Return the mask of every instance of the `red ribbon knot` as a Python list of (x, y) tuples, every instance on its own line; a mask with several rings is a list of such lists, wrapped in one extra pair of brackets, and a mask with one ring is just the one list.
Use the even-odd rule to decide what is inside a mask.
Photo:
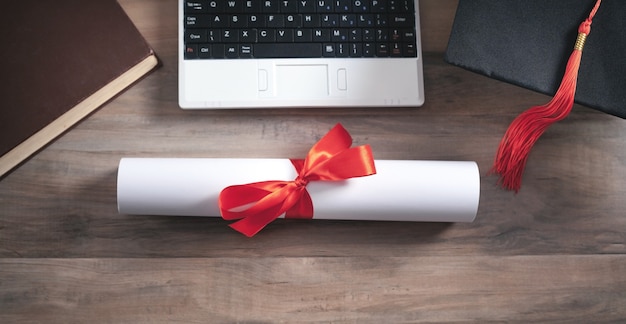
[(306, 187), (306, 186), (309, 182), (309, 180), (305, 178), (299, 176), (294, 180), (295, 184), (299, 187)]
[(222, 217), (226, 220), (238, 220), (229, 226), (249, 237), (253, 236), (275, 219), (284, 214), (286, 218), (298, 218), (309, 219), (313, 217), (313, 204), (306, 187), (310, 181), (340, 181), (355, 177), (369, 176), (376, 173), (373, 156), (369, 145), (364, 145), (351, 148), (352, 138), (341, 124), (337, 124), (321, 139), (311, 148), (305, 159), (290, 159), (299, 176), (291, 181), (281, 181), (275, 180), (230, 186), (221, 191), (218, 201)]

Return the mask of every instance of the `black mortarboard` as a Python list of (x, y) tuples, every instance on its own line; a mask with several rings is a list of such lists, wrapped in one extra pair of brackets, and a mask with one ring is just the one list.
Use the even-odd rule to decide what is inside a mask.
[[(578, 27), (588, 15), (597, 0), (459, 0), (458, 6), (445, 57), (447, 62), (484, 75), (549, 95), (554, 95), (564, 74), (566, 64), (576, 40)], [(575, 99), (577, 103), (626, 119), (626, 0), (604, 0), (594, 18), (591, 33), (587, 39), (581, 61)]]
[(448, 62), (485, 75), (554, 96), (548, 103), (532, 107), (525, 111), (512, 122), (500, 143), (492, 171), (500, 175), (500, 182), (506, 189), (519, 190), (523, 171), (532, 146), (550, 125), (565, 118), (569, 113), (575, 101), (593, 108), (626, 119), (626, 36), (624, 27), (626, 23), (626, 0), (605, 0), (600, 11), (601, 0), (552, 1), (542, 0), (515, 1), (511, 0), (460, 0), (445, 57)]

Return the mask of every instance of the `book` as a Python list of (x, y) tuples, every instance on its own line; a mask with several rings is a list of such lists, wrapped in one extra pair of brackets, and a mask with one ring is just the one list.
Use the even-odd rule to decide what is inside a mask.
[[(587, 18), (597, 0), (580, 0), (556, 1), (534, 0), (519, 1), (515, 0), (460, 0), (458, 6), (444, 59), (449, 63), (486, 76), (536, 91), (551, 96), (555, 94), (563, 77), (566, 65), (575, 45), (579, 25)], [(582, 55), (575, 98), (575, 102), (618, 117), (626, 118), (626, 55), (626, 1), (616, 0), (604, 0), (592, 21), (591, 31), (586, 40)]]
[(156, 55), (122, 8), (115, 0), (82, 1), (78, 0), (56, 0), (30, 3), (12, 1), (4, 4), (0, 16), (0, 43), (4, 47), (0, 54), (0, 96), (2, 103), (0, 110), (0, 178), (3, 176), (156, 67), (159, 63)]

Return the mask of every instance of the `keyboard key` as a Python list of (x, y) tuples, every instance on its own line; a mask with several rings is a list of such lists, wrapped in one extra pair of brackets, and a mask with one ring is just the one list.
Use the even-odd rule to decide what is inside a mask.
[(261, 1), (258, 2), (261, 2), (261, 8), (262, 12), (267, 13), (275, 13), (279, 12), (279, 0), (265, 0)]
[(362, 29), (356, 28), (354, 28), (349, 30), (349, 40), (352, 42), (361, 42), (362, 40)]
[(196, 44), (189, 44), (185, 46), (185, 48), (184, 55), (185, 59), (194, 59), (198, 57), (198, 45)]
[(285, 26), (285, 20), (283, 15), (275, 15), (271, 14), (273, 15), (267, 15), (266, 23), (266, 27), (271, 28), (280, 28)]
[(399, 27), (411, 27), (415, 24), (414, 17), (413, 15), (405, 14), (394, 14), (389, 16), (389, 24), (390, 26)]
[(245, 13), (259, 13), (261, 10), (261, 1), (243, 1), (243, 10), (241, 10)]
[(289, 15), (285, 15), (284, 24), (285, 27), (290, 28), (298, 28), (303, 25), (302, 24), (302, 15), (296, 14), (287, 14)]
[(417, 54), (416, 45), (412, 43), (405, 43), (404, 46), (403, 52), (405, 57), (417, 57)]
[(246, 15), (235, 14), (229, 16), (229, 27), (234, 28), (240, 28), (247, 27), (247, 20), (245, 16)]
[(364, 42), (370, 42), (375, 40), (375, 30), (373, 29), (362, 29), (361, 32), (362, 37), (361, 37)]
[(337, 57), (348, 57), (350, 54), (350, 49), (348, 44), (344, 43), (339, 43), (335, 45), (335, 53)]
[(330, 31), (331, 30), (319, 28), (317, 29), (313, 29), (311, 33), (312, 33), (312, 40), (315, 42), (328, 42), (331, 40)]
[(232, 45), (228, 44), (230, 45), (225, 45), (224, 49), (225, 51), (225, 57), (228, 58), (238, 58), (239, 56), (239, 46), (237, 45)]
[(375, 26), (375, 22), (374, 15), (370, 14), (361, 14), (357, 16), (357, 26), (359, 27), (366, 28), (370, 28)]
[(211, 45), (207, 44), (199, 44), (198, 47), (198, 58), (205, 59), (211, 58)]
[(315, 2), (318, 0), (299, 0), (298, 3), (298, 11), (301, 13), (312, 13), (316, 12)]
[(221, 35), (221, 31), (217, 29), (210, 29), (206, 31), (207, 38), (206, 36), (206, 41), (210, 43), (217, 43), (222, 41)]
[(208, 1), (204, 1), (207, 2), (206, 8), (209, 13), (219, 13), (224, 12), (223, 1), (221, 0), (212, 0)]
[(296, 29), (293, 36), (294, 36), (294, 41), (297, 42), (311, 42), (313, 41), (312, 34), (312, 30), (310, 29)]
[(184, 4), (184, 12), (187, 13), (203, 13), (208, 12), (207, 7), (207, 3), (204, 1), (185, 1)]
[(326, 57), (334, 57), (335, 55), (335, 44), (331, 43), (325, 43), (327, 44), (323, 44), (323, 56)]
[(386, 1), (372, 1), (371, 10), (371, 12), (378, 13), (382, 13), (387, 12)]
[(316, 10), (317, 12), (322, 13), (326, 13), (333, 12), (333, 0), (317, 0), (316, 2), (315, 0)]
[(252, 45), (248, 44), (241, 44), (239, 48), (239, 57), (242, 58), (251, 58), (253, 57), (252, 52)]
[(390, 44), (390, 56), (393, 57), (402, 57), (403, 53), (403, 48), (402, 44), (398, 43), (399, 42), (395, 42)]
[(385, 42), (389, 40), (389, 31), (386, 29), (376, 29), (375, 32), (375, 37), (376, 41), (383, 42)]
[(187, 30), (189, 31), (185, 31), (184, 40), (185, 38), (185, 43), (197, 43), (206, 42), (207, 40), (207, 35), (205, 30)]
[(266, 18), (264, 16), (260, 15), (249, 15), (247, 18), (247, 22), (248, 27), (258, 28), (259, 27), (266, 27), (265, 20), (266, 22)]
[(238, 30), (224, 29), (222, 31), (222, 41), (228, 43), (234, 43), (239, 41), (238, 37), (239, 35)]
[(355, 27), (357, 26), (357, 16), (353, 14), (342, 14), (340, 15), (339, 16), (339, 26), (342, 27), (346, 28)]
[(210, 27), (210, 19), (209, 15), (197, 14), (193, 14), (189, 15), (185, 15), (185, 28), (206, 28)]
[(221, 58), (225, 58), (225, 48), (224, 44), (212, 44), (211, 47), (211, 54), (213, 58), (217, 58), (217, 59)]
[(257, 36), (258, 42), (268, 42), (268, 43), (277, 41), (276, 40), (276, 33), (275, 29), (259, 29), (258, 32)]
[(293, 42), (294, 40), (293, 30), (289, 29), (280, 29), (276, 30), (276, 41), (279, 42)]
[(256, 43), (257, 41), (257, 30), (255, 29), (243, 29), (239, 30), (239, 41), (243, 43)]
[(362, 44), (360, 43), (350, 43), (349, 46), (349, 55), (352, 57), (359, 57), (363, 56), (362, 49)]
[(307, 28), (321, 27), (321, 24), (320, 15), (314, 14), (306, 14), (302, 15), (302, 27)]
[(279, 2), (280, 12), (283, 13), (297, 13), (298, 11), (298, 0), (282, 0), (280, 1)]
[(325, 14), (320, 16), (321, 20), (321, 22), (320, 26), (323, 27), (338, 27), (339, 25), (339, 15), (335, 14)]
[(335, 42), (343, 42), (348, 41), (349, 37), (349, 29), (339, 28), (335, 29), (331, 29), (331, 40)]
[(211, 26), (214, 28), (224, 28), (229, 26), (229, 16), (225, 14), (219, 14), (215, 15), (210, 15)]
[(352, 7), (352, 0), (335, 0), (335, 12), (350, 12)]
[(363, 57), (374, 57), (376, 53), (375, 52), (375, 45), (372, 43), (362, 43), (362, 51)]
[(238, 13), (242, 12), (244, 6), (244, 2), (251, 2), (253, 1), (235, 0), (226, 0), (224, 4), (224, 11), (228, 13)]
[(322, 57), (322, 47), (320, 43), (288, 43), (266, 44), (261, 43), (253, 45), (253, 55), (257, 58), (305, 58)]
[[(358, 13), (362, 13), (369, 12), (370, 9), (369, 4), (370, 6), (370, 1), (366, 0), (353, 0), (352, 2), (352, 6), (353, 12)], [(379, 0), (377, 0), (378, 3)]]
[(389, 39), (392, 41), (397, 42), (401, 40), (402, 38), (402, 32), (398, 29), (391, 29), (389, 32)]
[(389, 56), (389, 47), (387, 43), (378, 43), (376, 47), (376, 56), (381, 57), (385, 57)]

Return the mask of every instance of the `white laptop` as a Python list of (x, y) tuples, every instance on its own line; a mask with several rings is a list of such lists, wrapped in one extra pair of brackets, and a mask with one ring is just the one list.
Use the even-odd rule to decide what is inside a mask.
[(277, 107), (420, 107), (424, 101), (423, 71), (418, 4), (418, 0), (201, 0), (193, 1), (179, 0), (179, 106), (185, 109), (250, 108)]

